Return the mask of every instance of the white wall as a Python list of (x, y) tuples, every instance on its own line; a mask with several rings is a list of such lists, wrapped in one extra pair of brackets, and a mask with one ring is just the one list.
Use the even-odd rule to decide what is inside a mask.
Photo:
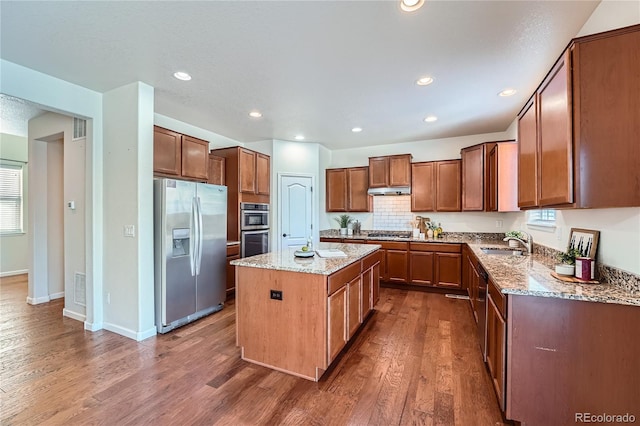
[[(102, 199), (102, 94), (4, 60), (0, 60), (0, 92), (34, 103), (45, 109), (88, 119), (85, 160), (86, 174), (85, 196), (87, 205), (86, 218), (86, 273), (87, 299), (85, 329), (98, 331), (102, 326), (102, 277), (103, 270), (102, 257), (103, 216)], [(34, 205), (28, 210), (35, 210)], [(35, 166), (31, 163), (29, 168)]]
[(28, 142), (26, 137), (0, 133), (0, 159), (18, 162), (23, 164), (23, 233), (19, 234), (0, 235), (0, 277), (5, 276), (27, 273), (29, 261), (28, 258), (28, 225), (27, 221), (28, 203), (28, 148), (27, 150)]
[(218, 134), (189, 124), (154, 112), (154, 124), (161, 127), (204, 140), (209, 141), (209, 150), (224, 147), (244, 145), (237, 141)]
[(633, 25), (640, 23), (640, 2), (631, 0), (602, 0), (601, 2), (576, 36), (583, 36), (597, 33)]
[[(105, 273), (104, 290), (106, 303), (104, 307), (104, 328), (137, 340), (141, 340), (156, 334), (154, 310), (153, 218), (153, 88), (143, 83), (137, 82), (104, 93), (104, 195), (105, 217), (104, 258)], [(124, 237), (125, 225), (134, 225), (135, 237)]]

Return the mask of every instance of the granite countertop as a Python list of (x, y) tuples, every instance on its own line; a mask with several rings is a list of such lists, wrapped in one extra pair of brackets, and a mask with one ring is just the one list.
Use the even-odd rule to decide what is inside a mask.
[(372, 244), (360, 244), (350, 243), (346, 244), (338, 243), (328, 243), (322, 242), (315, 245), (315, 249), (337, 249), (342, 251), (348, 256), (345, 258), (322, 258), (317, 255), (309, 258), (299, 258), (294, 256), (295, 248), (291, 248), (280, 251), (274, 252), (238, 259), (231, 262), (231, 265), (296, 272), (324, 275), (329, 275), (361, 259), (380, 248), (380, 245)]
[(640, 297), (621, 287), (611, 284), (577, 284), (560, 281), (551, 276), (555, 263), (553, 259), (537, 254), (525, 256), (512, 256), (490, 255), (483, 253), (479, 248), (484, 247), (505, 247), (505, 244), (491, 243), (467, 243), (500, 291), (505, 294), (540, 296), (596, 302), (640, 306)]
[(368, 230), (359, 235), (342, 235), (325, 231), (321, 231), (320, 238), (339, 238), (345, 241), (370, 240), (379, 241), (417, 242), (428, 243), (464, 243), (480, 241), (489, 241), (496, 242), (501, 241), (504, 237), (504, 233), (493, 234), (459, 233), (445, 232), (440, 238), (428, 238), (422, 239), (410, 237), (390, 237), (384, 236), (368, 237)]

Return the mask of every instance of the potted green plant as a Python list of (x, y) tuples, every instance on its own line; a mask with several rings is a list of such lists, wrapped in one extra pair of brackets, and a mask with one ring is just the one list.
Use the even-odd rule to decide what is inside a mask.
[(525, 239), (524, 238), (524, 234), (520, 231), (509, 231), (505, 233), (505, 240), (508, 240), (509, 247), (513, 247), (515, 248), (519, 247), (519, 242), (509, 238), (517, 238), (521, 240)]
[(347, 228), (350, 223), (352, 223), (353, 219), (350, 215), (346, 214), (343, 214), (338, 217), (333, 218), (338, 222), (338, 223), (340, 227), (340, 234), (342, 235), (346, 235), (347, 233)]
[(573, 276), (575, 271), (575, 261), (576, 257), (579, 257), (583, 254), (577, 249), (573, 248), (569, 248), (566, 252), (562, 252), (558, 253), (557, 258), (560, 263), (555, 266), (555, 272), (561, 275)]

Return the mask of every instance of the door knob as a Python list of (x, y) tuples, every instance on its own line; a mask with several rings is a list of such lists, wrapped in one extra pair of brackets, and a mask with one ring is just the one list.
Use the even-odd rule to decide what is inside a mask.
[(287, 234), (285, 233), (281, 236), (286, 237), (287, 237)]

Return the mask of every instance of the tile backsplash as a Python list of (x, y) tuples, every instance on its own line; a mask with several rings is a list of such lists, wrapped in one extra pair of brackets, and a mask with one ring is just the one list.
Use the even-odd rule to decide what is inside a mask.
[(373, 196), (373, 229), (380, 230), (400, 230), (404, 231), (412, 229), (412, 222), (415, 216), (411, 211), (411, 196)]

